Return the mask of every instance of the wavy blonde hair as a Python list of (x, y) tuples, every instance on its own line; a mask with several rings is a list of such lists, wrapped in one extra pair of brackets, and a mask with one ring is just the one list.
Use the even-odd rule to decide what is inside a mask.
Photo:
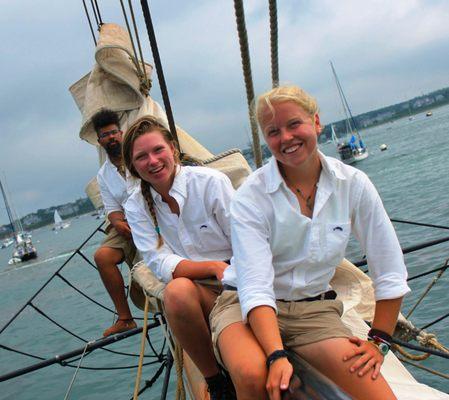
[(254, 113), (260, 127), (262, 127), (262, 115), (267, 108), (270, 110), (274, 119), (274, 109), (273, 104), (281, 103), (291, 101), (298, 105), (312, 117), (319, 113), (319, 108), (316, 100), (300, 87), (293, 85), (285, 85), (277, 87), (258, 96), (256, 100)]

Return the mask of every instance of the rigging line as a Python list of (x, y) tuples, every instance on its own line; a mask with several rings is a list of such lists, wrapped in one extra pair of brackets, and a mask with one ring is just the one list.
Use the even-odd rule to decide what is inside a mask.
[(91, 20), (88, 12), (87, 7), (85, 3), (85, 0), (82, 0), (85, 12), (88, 22), (89, 26), (92, 36), (95, 46), (97, 46), (97, 43), (94, 31), (93, 29)]
[(258, 129), (254, 113), (252, 111), (252, 105), (255, 97), (251, 70), (251, 65), (248, 42), (248, 38), (245, 21), (244, 8), (242, 0), (234, 0), (234, 4), (237, 26), (240, 48), (241, 59), (245, 85), (246, 90), (248, 110), (251, 130), (253, 143), (253, 153), (257, 169), (262, 166), (262, 154), (260, 141), (258, 133)]
[(143, 72), (145, 81), (149, 84), (149, 86), (148, 90), (150, 89), (151, 85), (150, 80), (147, 74), (145, 67), (145, 63), (142, 50), (136, 22), (133, 7), (131, 1), (132, 0), (128, 0), (128, 3), (132, 20), (135, 34), (140, 56), (141, 59)]
[(422, 330), (423, 330), (443, 320), (448, 317), (449, 317), (449, 313), (446, 314), (429, 323), (420, 328)]
[[(443, 238), (442, 238), (430, 241), (407, 247), (402, 249), (402, 254), (406, 254), (419, 250), (436, 245), (449, 241), (449, 237), (445, 237)], [(366, 265), (367, 265), (367, 261), (368, 260), (364, 259), (357, 262), (353, 263), (355, 266), (360, 267)], [(363, 270), (364, 273), (368, 272), (368, 270)]]
[[(83, 296), (95, 304), (109, 312), (114, 314), (114, 315), (118, 314), (115, 311), (102, 304), (89, 296), (82, 291), (71, 283), (64, 277), (60, 274), (58, 272), (57, 277), (58, 277), (65, 283), (70, 287)], [(140, 318), (134, 317), (135, 320), (143, 320), (143, 318)]]
[(163, 352), (165, 347), (165, 339), (164, 341), (161, 348), (161, 352), (159, 353), (157, 352), (152, 343), (149, 335), (147, 331), (146, 336), (146, 338), (149, 345), (151, 349), (155, 355), (158, 359), (160, 361), (162, 361), (163, 356), (162, 355)]
[(390, 220), (393, 222), (408, 224), (420, 226), (430, 227), (444, 229), (449, 230), (449, 227), (447, 226), (438, 225), (432, 224), (422, 223), (411, 221), (406, 220), (396, 219), (391, 218)]
[(82, 250), (77, 250), (76, 253), (82, 257), (89, 265), (98, 271), (98, 270), (97, 266), (92, 263), (81, 251)]
[(54, 272), (51, 276), (34, 294), (14, 315), (0, 330), (0, 335), (20, 314), (40, 293), (53, 279), (57, 273), (58, 273), (65, 267), (80, 250), (96, 233), (104, 225), (105, 221), (104, 220), (85, 240), (72, 254), (63, 264), (58, 270)]
[(103, 23), (101, 15), (97, 1), (98, 0), (94, 0), (95, 6), (95, 7), (97, 11), (99, 22), (99, 28), (102, 24), (103, 26)]
[(336, 74), (333, 66), (332, 64), (332, 68), (334, 71), (337, 83), (340, 91), (348, 112), (350, 116), (350, 118), (354, 126), (354, 128), (356, 132), (359, 137), (359, 141), (360, 140), (360, 136), (358, 133), (358, 128), (355, 120), (353, 116), (350, 108), (343, 90), (340, 82), (337, 75)]
[(279, 85), (279, 74), (278, 51), (278, 34), (277, 11), (277, 7), (276, 0), (269, 0), (270, 26), (270, 32), (271, 54), (271, 62), (272, 84), (273, 88), (278, 87)]
[(395, 337), (392, 337), (392, 343), (394, 343), (407, 348), (414, 350), (432, 354), (443, 358), (449, 359), (449, 353), (445, 353), (438, 350), (436, 350), (432, 348), (419, 345), (415, 345), (399, 339)]
[(448, 265), (444, 265), (446, 266), (436, 268), (432, 270), (416, 275), (407, 279), (408, 282), (415, 279), (431, 274), (435, 272), (437, 272), (441, 270), (449, 268), (448, 267)]
[(30, 353), (25, 352), (0, 344), (0, 348), (2, 348), (5, 350), (19, 354), (27, 356), (31, 358), (33, 358), (41, 360), (45, 360), (45, 358), (38, 356), (34, 355)]
[(90, 0), (91, 6), (93, 11), (97, 26), (98, 29), (100, 25), (99, 22), (99, 21), (95, 7), (93, 3), (93, 0)]
[[(30, 303), (30, 306), (36, 310), (37, 312), (64, 331), (69, 334), (81, 341), (85, 343), (88, 343), (89, 341), (69, 330), (46, 314), (46, 313), (32, 303)], [(102, 350), (115, 354), (126, 356), (138, 357), (140, 355), (129, 353), (121, 352), (109, 349), (102, 349)], [(154, 357), (153, 355), (149, 355), (145, 357)]]
[(136, 67), (139, 78), (143, 77), (143, 73), (141, 70), (141, 66), (138, 58), (136, 49), (131, 31), (129, 24), (127, 15), (123, 1), (124, 0), (120, 0), (120, 2), (125, 22), (128, 32), (130, 40), (134, 55), (134, 63)]
[[(145, 380), (145, 384), (140, 390), (138, 393), (138, 395), (142, 394), (147, 389), (152, 387), (154, 383), (155, 383), (162, 373), (164, 369), (167, 365), (167, 363), (168, 362), (164, 361), (156, 372), (154, 376), (149, 380)], [(129, 400), (133, 400), (133, 398), (132, 398)]]
[(175, 124), (171, 106), (169, 98), (168, 91), (163, 71), (160, 57), (155, 34), (150, 12), (147, 0), (141, 0), (141, 5), (143, 13), (151, 48), (155, 65), (159, 83), (167, 117), (170, 130), (173, 137), (176, 143), (177, 150), (180, 151), (180, 146)]
[(69, 397), (75, 380), (85, 354), (86, 354), (87, 347), (89, 343), (86, 343), (84, 350), (79, 360), (78, 366), (77, 366), (71, 381), (69, 385), (68, 389), (65, 395), (64, 400), (67, 400)]
[(449, 375), (443, 373), (435, 370), (416, 363), (410, 361), (402, 357), (398, 356), (397, 357), (401, 362), (406, 363), (417, 368), (421, 369), (425, 371), (433, 374), (446, 379), (449, 379)]
[(412, 308), (410, 309), (405, 317), (407, 319), (409, 319), (411, 315), (419, 305), (432, 288), (437, 282), (441, 277), (447, 268), (448, 264), (449, 259), (445, 261), (444, 267), (446, 267), (446, 268), (442, 268), (431, 281), (420, 297)]
[[(0, 376), (0, 382), (11, 379), (54, 364), (60, 364), (64, 361), (79, 355), (84, 351), (84, 346), (69, 352), (46, 359), (40, 362), (18, 370)], [(124, 339), (141, 333), (143, 328), (139, 327), (114, 335), (96, 340), (88, 345), (88, 351), (92, 351)], [(152, 329), (158, 327), (160, 322), (156, 321), (148, 326), (148, 329)], [(110, 367), (110, 369), (124, 369), (124, 367)], [(83, 369), (92, 369), (94, 368), (80, 367)]]

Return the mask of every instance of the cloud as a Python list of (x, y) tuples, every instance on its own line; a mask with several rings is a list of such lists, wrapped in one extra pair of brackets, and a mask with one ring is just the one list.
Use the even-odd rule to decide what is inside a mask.
[[(90, 70), (93, 63), (93, 43), (81, 2), (25, 1), (5, 4), (0, 15), (0, 35), (9, 39), (2, 42), (0, 109), (0, 171), (5, 171), (14, 200), (22, 213), (72, 200), (83, 195), (84, 186), (98, 169), (95, 149), (79, 140), (78, 133), (81, 117), (68, 91), (69, 86)], [(333, 60), (350, 104), (356, 114), (397, 102), (448, 85), (449, 54), (447, 47), (449, 32), (449, 2), (442, 0), (374, 0), (369, 2), (321, 0), (284, 0), (278, 3), (279, 37), (279, 64), (281, 81), (297, 83), (316, 96), (321, 106), (323, 123), (342, 118), (337, 94), (328, 61)], [(153, 21), (176, 122), (214, 152), (247, 144), (249, 131), (248, 112), (233, 3), (228, 1), (199, 1), (191, 2), (168, 0), (151, 4)], [(257, 0), (244, 1), (251, 56), (251, 64), (256, 94), (268, 89), (271, 84), (268, 4)], [(99, 2), (103, 20), (123, 24), (120, 6), (114, 2)], [(135, 10), (146, 60), (152, 61), (145, 24), (137, 1)], [(155, 73), (152, 97), (162, 104)], [(0, 221), (7, 219), (0, 214)]]

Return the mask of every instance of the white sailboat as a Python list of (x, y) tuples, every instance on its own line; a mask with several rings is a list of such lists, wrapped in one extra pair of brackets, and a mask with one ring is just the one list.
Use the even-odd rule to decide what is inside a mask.
[[(337, 145), (337, 150), (342, 161), (349, 164), (365, 159), (369, 156), (368, 150), (362, 139), (360, 134), (357, 128), (356, 123), (349, 106), (337, 75), (332, 62), (330, 60), (330, 64), (341, 102), (346, 118), (345, 122), (347, 130), (347, 135), (351, 135), (350, 140), (343, 142), (339, 149)], [(352, 157), (348, 156), (348, 152), (352, 152)]]
[(56, 210), (55, 209), (54, 216), (54, 227), (52, 228), (55, 232), (56, 231), (68, 228), (70, 225), (70, 223), (62, 220), (62, 219), (58, 211)]
[[(0, 180), (0, 189), (4, 200), (5, 206), (10, 223), (10, 226), (13, 233), (13, 238), (14, 248), (13, 252), (12, 257), (8, 262), (9, 265), (13, 264), (23, 262), (37, 257), (37, 253), (36, 249), (33, 245), (30, 235), (26, 234), (23, 230), (20, 220), (13, 212), (8, 200), (4, 186)], [(12, 243), (8, 242), (8, 246)]]

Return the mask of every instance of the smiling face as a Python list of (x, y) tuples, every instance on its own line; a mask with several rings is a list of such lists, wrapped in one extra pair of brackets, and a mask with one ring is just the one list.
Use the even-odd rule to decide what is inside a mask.
[(282, 166), (286, 169), (292, 168), (295, 169), (311, 163), (317, 160), (318, 156), (317, 147), (317, 138), (321, 131), (320, 121), (317, 113), (313, 117), (300, 106), (292, 101), (286, 101), (272, 104), (273, 110), (266, 106), (261, 115), (260, 121), (265, 140), (273, 155)]
[(153, 130), (138, 137), (134, 142), (131, 155), (133, 167), (141, 178), (152, 185), (158, 191), (167, 189), (171, 186), (176, 171), (175, 150), (173, 144), (166, 141), (162, 133), (157, 130)]

